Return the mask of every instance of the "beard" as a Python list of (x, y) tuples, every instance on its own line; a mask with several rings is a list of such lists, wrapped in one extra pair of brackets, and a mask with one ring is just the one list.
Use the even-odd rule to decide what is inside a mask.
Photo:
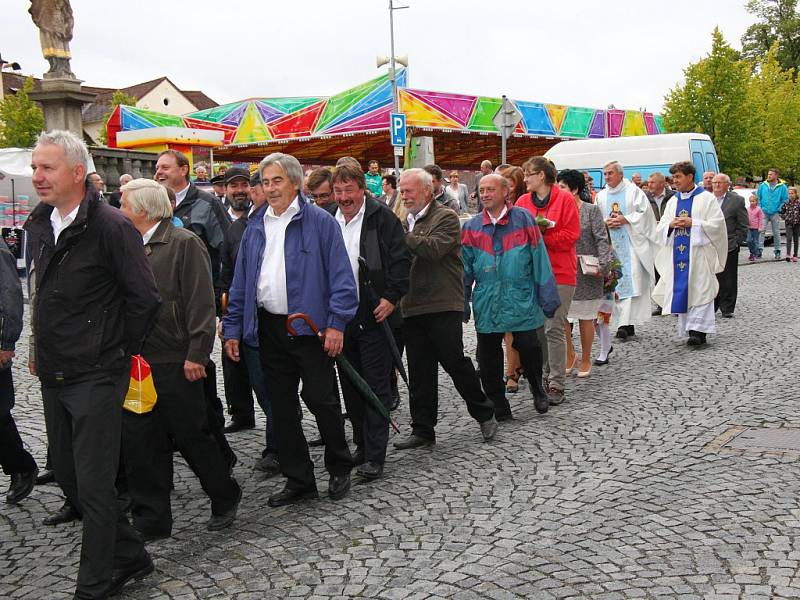
[(244, 211), (248, 209), (251, 203), (249, 196), (246, 192), (241, 194), (235, 194), (228, 199), (232, 209), (235, 211)]

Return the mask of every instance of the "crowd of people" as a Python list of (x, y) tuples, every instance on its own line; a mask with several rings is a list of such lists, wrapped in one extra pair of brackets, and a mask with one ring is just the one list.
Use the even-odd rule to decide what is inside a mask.
[[(313, 415), (328, 474), (327, 496), (334, 502), (350, 493), (351, 473), (369, 482), (383, 476), (392, 412), (400, 402), (398, 378), (407, 378), (410, 431), (393, 445), (397, 451), (436, 445), (440, 365), (450, 378), (485, 442), (494, 439), (500, 423), (513, 417), (507, 394), (518, 392), (524, 376), (538, 414), (564, 402), (569, 374), (584, 378), (611, 360), (612, 332), (622, 342), (655, 314), (677, 314), (677, 333), (699, 348), (715, 330), (715, 312), (731, 318), (736, 310), (738, 246), (783, 209), (787, 224), (800, 222), (796, 189), (780, 201), (783, 183), (767, 181), (760, 211), (748, 210), (724, 173), (710, 174), (708, 185), (698, 186), (691, 161), (670, 167), (671, 188), (661, 172), (648, 177), (648, 193), (624, 176), (624, 165), (612, 161), (602, 169), (606, 187), (596, 192), (587, 173), (557, 167), (539, 155), (520, 165), (493, 166), (485, 160), (472, 193), (453, 170), (448, 179), (437, 164), (384, 175), (374, 160), (365, 172), (352, 156), (307, 173), (295, 157), (277, 152), (266, 156), (254, 171), (234, 166), (209, 181), (216, 186), (213, 196), (192, 182), (188, 157), (172, 149), (159, 154), (154, 179), (127, 179), (116, 196), (104, 197), (99, 175), (88, 173), (89, 155), (83, 142), (68, 131), (42, 133), (33, 152), (33, 183), (41, 201), (26, 221), (32, 330), (30, 371), (40, 379), (48, 443), (46, 471), (42, 473), (24, 447), (12, 418), (13, 386), (9, 365), (22, 327), (22, 290), (10, 253), (0, 245), (3, 320), (0, 360), (2, 467), (12, 478), (6, 502), (21, 503), (38, 481), (53, 477), (65, 495), (65, 505), (46, 524), (83, 519), (83, 539), (75, 598), (106, 598), (155, 568), (144, 544), (172, 535), (171, 500), (174, 451), (181, 452), (210, 501), (209, 531), (225, 529), (235, 521), (243, 492), (233, 473), (238, 460), (225, 435), (256, 426), (254, 396), (266, 419), (263, 450), (252, 466), (267, 477), (283, 475), (286, 484), (266, 501), (272, 508), (320, 497), (299, 400)], [(158, 398), (150, 408), (130, 406), (131, 356), (144, 358)], [(225, 397), (231, 420), (226, 427), (212, 355), (216, 335), (221, 341)], [(463, 327), (472, 320), (477, 334), (477, 369), (463, 349)], [(345, 416), (352, 425), (353, 450), (345, 431)], [(796, 257), (798, 225), (792, 225)]]

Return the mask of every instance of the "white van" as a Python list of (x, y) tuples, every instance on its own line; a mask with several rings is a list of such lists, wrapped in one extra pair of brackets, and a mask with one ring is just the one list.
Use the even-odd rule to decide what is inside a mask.
[(688, 160), (693, 162), (697, 172), (695, 181), (700, 182), (704, 171), (719, 172), (717, 154), (710, 137), (704, 134), (691, 133), (653, 135), (565, 141), (558, 143), (545, 153), (546, 157), (552, 160), (558, 170), (573, 169), (589, 172), (593, 179), (595, 189), (606, 187), (602, 172), (604, 165), (612, 161), (618, 161), (623, 165), (625, 177), (629, 178), (635, 173), (640, 173), (644, 181), (652, 172), (660, 172), (668, 176), (670, 166), (676, 162)]

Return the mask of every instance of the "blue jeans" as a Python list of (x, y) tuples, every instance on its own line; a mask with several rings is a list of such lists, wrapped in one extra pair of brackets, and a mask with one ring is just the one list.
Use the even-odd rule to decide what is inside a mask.
[(277, 453), (277, 449), (271, 403), (260, 359), (259, 348), (251, 346), (242, 342), (240, 346), (241, 355), (246, 364), (250, 379), (250, 383), (255, 394), (256, 398), (266, 417), (265, 440), (266, 446), (261, 456)]
[(760, 247), (759, 246), (759, 241), (760, 233), (758, 229), (748, 229), (747, 240), (747, 244), (750, 251), (750, 255), (754, 257), (759, 256)]
[(773, 249), (776, 257), (780, 256), (781, 241), (780, 230), (780, 216), (778, 213), (770, 214), (764, 213), (765, 229), (771, 224), (773, 237)]

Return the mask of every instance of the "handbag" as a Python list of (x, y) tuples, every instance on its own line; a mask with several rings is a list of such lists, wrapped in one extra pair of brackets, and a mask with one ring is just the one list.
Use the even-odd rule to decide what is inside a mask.
[(581, 270), (584, 275), (596, 275), (600, 273), (600, 267), (599, 258), (595, 256), (591, 255), (579, 255), (578, 257), (580, 262)]
[(131, 356), (131, 366), (129, 386), (123, 405), (123, 408), (130, 412), (137, 414), (143, 414), (151, 412), (157, 400), (157, 396), (151, 371), (150, 366), (142, 356), (138, 355)]

